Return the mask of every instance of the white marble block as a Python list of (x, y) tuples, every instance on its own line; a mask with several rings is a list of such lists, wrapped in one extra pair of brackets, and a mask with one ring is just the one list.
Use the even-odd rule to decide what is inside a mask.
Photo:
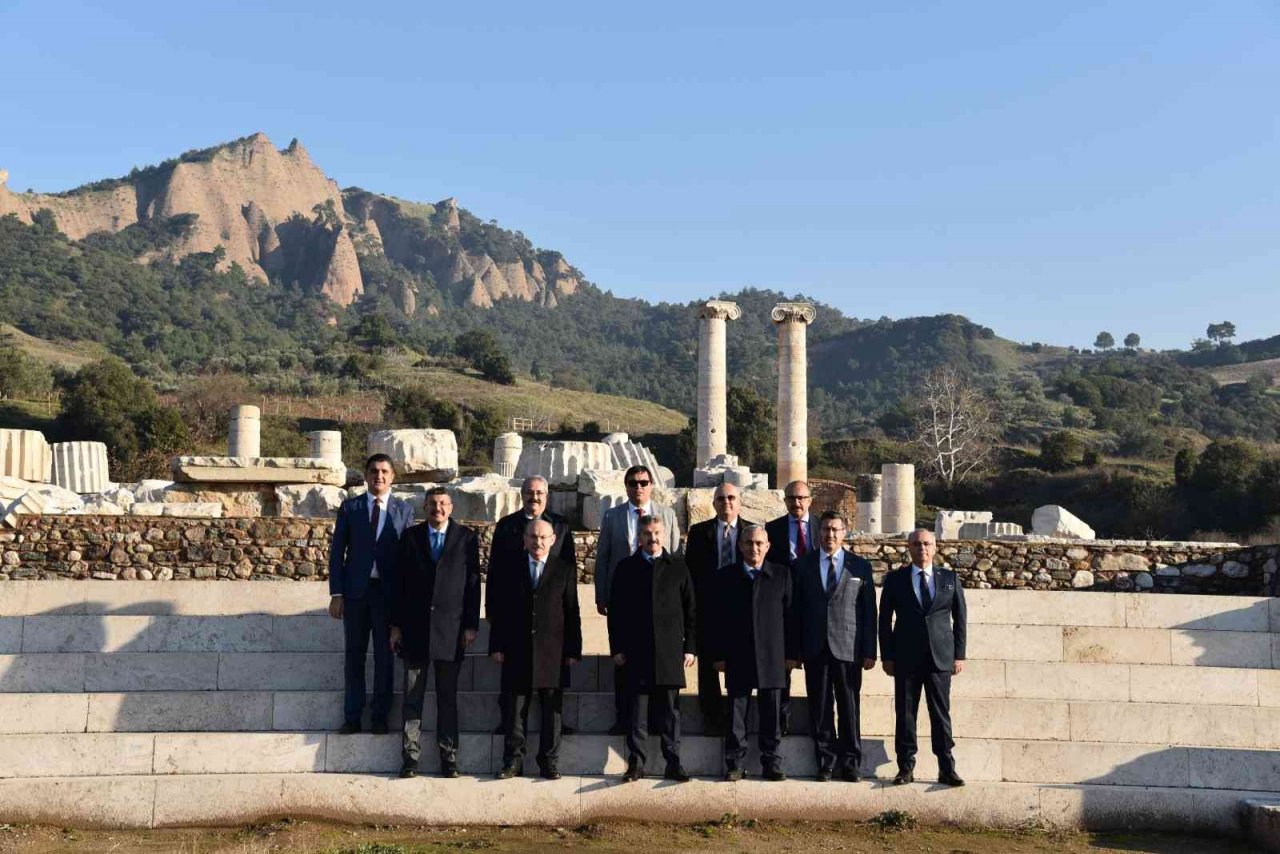
[(42, 433), (31, 430), (9, 429), (0, 429), (0, 475), (41, 483), (50, 481), (52, 461), (50, 449)]
[(52, 483), (79, 494), (101, 493), (110, 487), (107, 448), (102, 442), (68, 442), (51, 444), (52, 466)]

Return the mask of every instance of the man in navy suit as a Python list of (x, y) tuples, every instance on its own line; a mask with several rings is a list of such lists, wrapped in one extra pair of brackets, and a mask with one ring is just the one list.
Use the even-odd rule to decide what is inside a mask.
[(921, 691), (925, 694), (931, 726), (931, 743), (939, 764), (939, 782), (951, 786), (965, 785), (955, 770), (949, 700), (951, 677), (962, 673), (966, 651), (966, 610), (962, 586), (955, 572), (933, 564), (937, 546), (932, 532), (918, 528), (908, 537), (908, 548), (913, 563), (885, 575), (879, 613), (879, 632), (883, 668), (895, 681), (895, 747), (899, 771), (893, 782), (900, 785), (912, 782), (917, 748), (916, 721)]
[(836, 771), (845, 781), (856, 782), (861, 779), (860, 693), (863, 670), (873, 669), (876, 656), (876, 598), (871, 564), (843, 547), (847, 526), (839, 512), (829, 511), (821, 515), (818, 535), (820, 548), (810, 552), (793, 564), (793, 603), (791, 612), (789, 657), (803, 662), (809, 707), (809, 721), (818, 765), (817, 780), (829, 782)]
[(339, 734), (359, 733), (365, 697), (365, 660), (371, 634), (374, 652), (374, 686), (371, 716), (373, 733), (388, 733), (387, 718), (390, 709), (392, 685), (392, 655), (389, 636), (389, 591), (396, 567), (401, 535), (413, 521), (413, 510), (407, 503), (389, 494), (395, 473), (390, 456), (376, 453), (365, 462), (366, 494), (344, 500), (338, 511), (329, 556), (330, 616), (343, 621), (345, 643), (344, 682), (344, 721)]
[[(787, 513), (768, 522), (765, 527), (769, 543), (768, 562), (793, 566), (795, 562), (816, 550), (817, 546), (818, 521), (810, 512), (812, 500), (811, 490), (806, 482), (797, 480), (787, 484), (784, 490), (784, 500)], [(780, 705), (780, 724), (782, 735), (788, 735), (791, 729), (790, 714), (791, 710), (790, 683), (789, 677), (781, 692)]]

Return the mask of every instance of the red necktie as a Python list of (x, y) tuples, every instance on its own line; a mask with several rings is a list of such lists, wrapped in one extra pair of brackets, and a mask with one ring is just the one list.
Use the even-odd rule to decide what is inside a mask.
[(804, 522), (797, 520), (797, 529), (796, 558), (801, 558), (806, 554), (807, 550)]

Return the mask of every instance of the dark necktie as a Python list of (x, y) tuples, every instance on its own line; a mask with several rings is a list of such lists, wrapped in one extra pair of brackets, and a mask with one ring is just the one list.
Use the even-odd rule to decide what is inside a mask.
[(753, 583), (756, 581), (760, 573), (759, 569), (750, 567), (746, 567), (748, 579)]
[(805, 533), (805, 527), (803, 521), (797, 521), (797, 538), (795, 552), (795, 557), (798, 558), (804, 557), (807, 552), (807, 547)]
[(920, 600), (922, 608), (925, 612), (929, 611), (933, 601), (929, 591), (929, 587), (925, 573), (921, 572), (919, 578), (919, 584)]
[(378, 530), (380, 519), (380, 502), (374, 498), (371, 516), (371, 532), (374, 540), (376, 541), (378, 537)]
[(836, 569), (834, 563), (834, 557), (828, 555), (825, 559), (827, 562), (827, 591), (829, 594), (833, 592), (837, 583), (837, 578)]
[(719, 563), (722, 567), (733, 562), (733, 555), (731, 535), (731, 528), (727, 523), (724, 527), (724, 532), (720, 547)]
[(444, 534), (441, 532), (431, 531), (431, 544), (432, 560), (438, 563), (442, 551)]

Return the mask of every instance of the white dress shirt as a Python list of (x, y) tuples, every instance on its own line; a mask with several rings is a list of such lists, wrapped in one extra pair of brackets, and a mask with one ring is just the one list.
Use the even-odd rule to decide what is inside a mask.
[(651, 503), (643, 506), (639, 508), (640, 512), (637, 515), (637, 507), (629, 502), (625, 505), (627, 509), (628, 540), (630, 547), (630, 552), (633, 554), (639, 546), (638, 541), (638, 519), (643, 516), (652, 514), (652, 507)]

